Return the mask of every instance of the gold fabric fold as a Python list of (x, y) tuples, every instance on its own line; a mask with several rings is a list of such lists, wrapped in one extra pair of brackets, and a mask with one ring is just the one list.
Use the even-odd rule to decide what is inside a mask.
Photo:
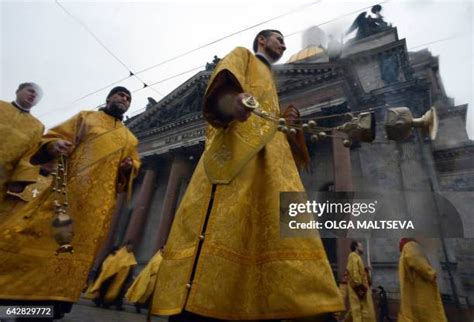
[(403, 246), (402, 252), (399, 261), (400, 297), (400, 308), (398, 318), (398, 322), (409, 322), (413, 321), (422, 322), (448, 322), (436, 280), (436, 272), (430, 264), (417, 242), (411, 241)]
[(156, 278), (160, 265), (162, 261), (162, 256), (161, 251), (158, 251), (150, 260), (140, 273), (132, 284), (127, 291), (125, 298), (132, 303), (138, 303), (142, 304), (146, 302), (151, 295), (155, 286)]
[(118, 295), (128, 275), (131, 268), (137, 264), (136, 260), (133, 253), (127, 251), (126, 247), (123, 247), (115, 253), (108, 256), (102, 264), (101, 272), (95, 281), (90, 291), (94, 299), (98, 295), (101, 285), (108, 279), (115, 276), (112, 282), (106, 292), (104, 299), (106, 303), (110, 303), (114, 301)]
[[(53, 237), (51, 225), (54, 213), (53, 202), (56, 196), (49, 190), (28, 204), (19, 211), (14, 213), (4, 222), (0, 224), (0, 299), (58, 300), (74, 302), (78, 300), (85, 283), (94, 258), (106, 237), (110, 227), (112, 214), (116, 204), (117, 184), (120, 162), (127, 157), (131, 157), (135, 167), (140, 166), (136, 147), (138, 142), (134, 135), (119, 121), (103, 112), (83, 111), (62, 124), (50, 130), (44, 139), (43, 144), (59, 139), (71, 141), (76, 147), (67, 159), (68, 171), (68, 182), (67, 189), (69, 200), (69, 213), (73, 221), (74, 237), (72, 241), (74, 254), (65, 253), (54, 256), (58, 246)], [(99, 146), (89, 147), (89, 142), (93, 142)], [(92, 154), (98, 153), (98, 157)], [(121, 145), (121, 149), (116, 148)]]
[[(313, 237), (285, 238), (280, 236), (280, 192), (304, 191), (286, 136), (275, 130), (273, 125), (252, 116), (246, 122), (232, 124), (226, 129), (217, 129), (209, 125), (207, 135), (207, 147), (197, 166), (175, 216), (158, 274), (152, 301), (151, 314), (170, 315), (186, 310), (204, 316), (228, 320), (284, 319), (318, 315), (344, 310), (342, 299), (336, 284), (320, 238), (315, 233)], [(218, 73), (223, 69), (235, 69), (234, 73), (246, 92), (250, 92), (264, 107), (267, 112), (279, 114), (277, 97), (270, 71), (267, 66), (246, 49), (237, 48), (222, 60), (214, 73)], [(208, 212), (208, 219), (201, 250), (198, 256), (198, 248)], [(211, 208), (209, 209), (213, 189), (215, 189)], [(191, 280), (193, 269), (195, 277)]]
[[(246, 122), (233, 121), (227, 128), (209, 128), (208, 131), (206, 152), (204, 154), (204, 163), (207, 176), (212, 183), (219, 184), (228, 184), (241, 170), (274, 136), (277, 128), (275, 124), (252, 114)], [(214, 81), (222, 73), (230, 74), (235, 86), (239, 89), (256, 97), (260, 103), (263, 110), (274, 115), (279, 115), (279, 106), (276, 89), (270, 69), (245, 48), (238, 47), (228, 55), (217, 65), (209, 82), (208, 88), (204, 97), (204, 114), (208, 119), (212, 114), (212, 108), (209, 104), (209, 97), (215, 89), (213, 85)]]
[(0, 101), (0, 199), (0, 221), (2, 221), (2, 215), (4, 207), (3, 200), (7, 191), (7, 184), (11, 181), (20, 181), (29, 183), (34, 182), (39, 172), (39, 167), (33, 167), (29, 162), (29, 157), (37, 148), (44, 130), (43, 124), (29, 113), (23, 112), (8, 102)]
[[(348, 286), (347, 288), (350, 307), (350, 313), (354, 322), (356, 321), (363, 322), (375, 322), (376, 320), (372, 296), (371, 288), (369, 284), (367, 275), (362, 258), (354, 252), (350, 252), (348, 260), (347, 269)], [(365, 295), (361, 298), (357, 295), (357, 291), (361, 289), (365, 290)]]

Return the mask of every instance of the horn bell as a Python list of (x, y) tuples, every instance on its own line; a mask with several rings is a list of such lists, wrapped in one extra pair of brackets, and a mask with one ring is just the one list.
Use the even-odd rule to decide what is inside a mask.
[(437, 113), (435, 107), (431, 107), (421, 118), (415, 118), (413, 121), (413, 126), (421, 128), (423, 134), (429, 136), (431, 140), (435, 140), (437, 135), (438, 129), (438, 125), (439, 123)]
[(414, 118), (409, 108), (407, 107), (399, 107), (395, 108), (387, 108), (385, 116), (385, 129), (388, 140), (401, 141), (407, 139), (411, 134), (413, 127), (420, 128), (423, 134), (429, 136), (431, 140), (435, 140), (438, 129), (438, 119), (436, 111), (434, 107), (429, 110), (420, 118)]

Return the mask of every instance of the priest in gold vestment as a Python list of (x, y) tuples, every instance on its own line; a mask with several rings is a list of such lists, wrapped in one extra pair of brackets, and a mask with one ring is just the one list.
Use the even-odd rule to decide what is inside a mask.
[(34, 152), (40, 142), (44, 130), (44, 126), (38, 119), (31, 115), (30, 110), (33, 106), (37, 104), (41, 96), (41, 89), (34, 83), (21, 83), (16, 92), (16, 99), (12, 102), (0, 101), (0, 223), (6, 219), (5, 215), (15, 204), (16, 197), (7, 197), (6, 193), (9, 188), (15, 193), (21, 193), (27, 184), (34, 182), (39, 174), (39, 167), (33, 167), (29, 162), (30, 153)]
[(155, 286), (156, 281), (156, 277), (162, 260), (162, 250), (159, 250), (149, 261), (129, 288), (126, 293), (125, 296), (128, 301), (135, 304), (136, 306), (144, 304), (148, 301), (152, 293)]
[(104, 261), (101, 266), (100, 273), (94, 282), (89, 292), (90, 296), (96, 304), (98, 306), (102, 305), (107, 308), (111, 305), (115, 305), (118, 310), (123, 309), (122, 304), (127, 285), (131, 277), (133, 266), (137, 265), (137, 262), (133, 253), (133, 245), (128, 243), (117, 251), (109, 255)]
[(276, 89), (270, 65), (282, 56), (285, 46), (282, 34), (274, 30), (265, 30), (258, 34), (254, 42), (255, 55), (245, 48), (236, 48), (220, 61), (210, 79), (204, 99), (204, 115), (209, 123), (206, 139), (206, 146), (177, 212), (165, 247), (152, 301), (152, 314), (171, 315), (169, 321), (207, 321), (211, 318), (235, 320), (285, 319), (312, 316), (321, 316), (345, 309), (320, 238), (280, 238), (279, 204), (280, 192), (304, 190), (287, 137), (277, 130), (277, 125), (249, 113), (243, 106), (242, 99), (250, 94), (259, 101), (265, 111), (276, 116), (281, 115)]
[(368, 273), (367, 273), (361, 256), (363, 253), (363, 246), (360, 242), (354, 241), (351, 244), (351, 252), (348, 259), (346, 272), (347, 272), (348, 295), (349, 299), (351, 321), (356, 322), (375, 322), (376, 320), (372, 296), (372, 293), (369, 281)]
[(137, 172), (140, 164), (136, 148), (138, 142), (136, 138), (121, 122), (122, 115), (129, 108), (131, 97), (129, 91), (122, 87), (116, 87), (108, 94), (106, 107), (99, 111), (83, 111), (61, 124), (51, 129), (43, 138), (42, 145), (31, 161), (44, 164), (59, 155), (67, 155), (67, 192), (69, 200), (69, 214), (73, 221), (74, 237), (72, 241), (74, 253), (62, 253), (55, 257), (55, 252), (58, 247), (53, 237), (51, 225), (54, 212), (53, 201), (56, 197), (49, 191), (20, 211), (9, 217), (0, 234), (0, 300), (21, 301), (47, 301), (76, 302), (84, 286), (92, 263), (108, 232), (118, 192), (131, 189), (131, 183)]
[(399, 261), (400, 295), (400, 308), (398, 318), (398, 322), (409, 322), (413, 321), (420, 322), (447, 322), (442, 300), (437, 284), (437, 274), (422, 251), (419, 243), (413, 239), (407, 238), (402, 238), (400, 242), (400, 247), (401, 255)]

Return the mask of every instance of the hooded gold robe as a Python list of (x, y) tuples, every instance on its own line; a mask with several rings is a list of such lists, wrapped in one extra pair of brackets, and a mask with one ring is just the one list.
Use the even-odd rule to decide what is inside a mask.
[[(74, 148), (67, 160), (68, 172), (67, 190), (69, 201), (69, 214), (73, 220), (74, 237), (72, 241), (74, 254), (65, 253), (54, 256), (58, 246), (52, 235), (51, 223), (54, 215), (53, 201), (57, 196), (50, 190), (10, 217), (0, 230), (0, 299), (47, 300), (54, 300), (74, 302), (78, 300), (85, 283), (94, 258), (107, 235), (116, 201), (117, 192), (126, 189), (131, 189), (131, 180), (135, 177), (140, 163), (136, 152), (137, 139), (121, 122), (103, 112), (83, 111), (62, 124), (50, 130), (43, 139), (43, 144), (60, 139), (72, 141)], [(131, 157), (134, 165), (128, 181), (119, 180), (119, 163), (127, 157)]]
[[(368, 277), (361, 257), (354, 252), (351, 252), (348, 259), (347, 268), (348, 287), (347, 288), (349, 300), (351, 321), (358, 322), (374, 322), (376, 321), (371, 288), (368, 281)], [(358, 289), (365, 289), (365, 294), (363, 298), (359, 298), (357, 294)]]
[(144, 304), (148, 299), (152, 293), (155, 286), (157, 272), (158, 272), (162, 259), (161, 251), (158, 251), (149, 261), (129, 288), (125, 296), (129, 302), (134, 303)]
[(107, 303), (113, 302), (117, 297), (126, 280), (131, 268), (137, 264), (135, 257), (133, 252), (128, 252), (125, 246), (124, 246), (114, 254), (109, 255), (104, 261), (102, 265), (101, 271), (97, 279), (95, 280), (90, 292), (93, 298), (98, 296), (101, 285), (109, 278), (114, 277), (113, 281), (109, 286), (104, 297), (104, 301)]
[[(230, 320), (277, 319), (310, 316), (344, 310), (344, 305), (336, 284), (320, 238), (280, 238), (279, 200), (281, 191), (304, 191), (286, 136), (276, 130), (275, 124), (253, 115), (246, 122), (233, 122), (226, 128), (208, 127), (206, 146), (177, 212), (165, 247), (152, 302), (152, 314), (173, 315), (185, 310), (204, 316)], [(268, 66), (245, 48), (236, 48), (218, 64), (211, 77), (204, 101), (204, 115), (212, 125), (215, 121), (212, 110), (208, 103), (209, 94), (217, 90), (222, 82), (231, 82), (239, 91), (250, 93), (259, 101), (265, 111), (276, 116), (280, 115), (278, 98), (271, 71)]]
[(0, 221), (5, 220), (1, 216), (11, 208), (8, 202), (4, 201), (8, 182), (15, 181), (20, 181), (29, 183), (34, 182), (39, 173), (39, 167), (33, 167), (29, 162), (30, 154), (35, 152), (35, 149), (40, 142), (44, 129), (43, 124), (28, 112), (24, 112), (17, 108), (9, 102), (0, 101), (0, 200)]
[(436, 272), (431, 266), (425, 256), (422, 252), (418, 243), (411, 241), (404, 245), (402, 251), (399, 262), (400, 294), (401, 298), (400, 303), (400, 309), (398, 317), (398, 322), (447, 322), (447, 320), (441, 298), (436, 281)]

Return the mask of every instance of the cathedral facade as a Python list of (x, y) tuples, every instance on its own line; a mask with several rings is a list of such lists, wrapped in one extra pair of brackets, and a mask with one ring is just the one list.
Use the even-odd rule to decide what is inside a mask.
[[(297, 107), (304, 118), (319, 118), (323, 127), (334, 127), (347, 121), (348, 116), (369, 110), (375, 115), (376, 137), (372, 143), (354, 142), (351, 147), (345, 147), (341, 139), (329, 138), (315, 142), (307, 141), (311, 162), (309, 168), (300, 174), (307, 191), (321, 191), (401, 192), (403, 199), (395, 202), (392, 208), (395, 216), (408, 217), (422, 215), (425, 220), (436, 217), (451, 234), (439, 233), (446, 237), (433, 240), (429, 258), (440, 273), (439, 282), (448, 315), (452, 315), (450, 307), (472, 307), (474, 300), (474, 242), (467, 237), (474, 237), (474, 211), (471, 204), (474, 199), (474, 143), (468, 138), (465, 128), (467, 105), (455, 105), (453, 100), (447, 96), (440, 77), (438, 59), (427, 50), (408, 52), (405, 39), (399, 39), (396, 28), (386, 27), (376, 33), (359, 36), (343, 45), (330, 41), (326, 47), (309, 45), (284, 64), (273, 66), (282, 109), (291, 104)], [(127, 205), (124, 195), (120, 197), (108, 241), (103, 250), (104, 255), (110, 247), (133, 240), (140, 270), (160, 247), (165, 245), (176, 210), (204, 148), (206, 124), (202, 114), (202, 100), (211, 72), (218, 58), (204, 69), (199, 72), (158, 102), (151, 101), (144, 112), (127, 120), (127, 125), (140, 140), (139, 150), (143, 165), (140, 175), (136, 181), (132, 200)], [(399, 257), (398, 240), (373, 234), (365, 246), (370, 255), (366, 260), (373, 270), (373, 287), (383, 286), (395, 308), (399, 294), (397, 266)], [(396, 142), (387, 139), (384, 129), (384, 116), (387, 108), (407, 106), (415, 117), (420, 117), (434, 105), (439, 119), (437, 138), (432, 140), (414, 131), (407, 139)], [(324, 243), (337, 280), (342, 279), (349, 250), (350, 239), (325, 239)]]

